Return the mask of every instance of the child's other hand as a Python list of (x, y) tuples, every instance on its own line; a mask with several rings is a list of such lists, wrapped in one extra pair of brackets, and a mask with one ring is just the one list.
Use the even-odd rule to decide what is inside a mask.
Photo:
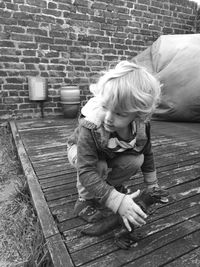
[(118, 210), (118, 212), (122, 218), (125, 225), (128, 231), (131, 231), (131, 228), (130, 223), (136, 226), (141, 226), (146, 223), (144, 219), (148, 217), (147, 216), (142, 210), (134, 201), (133, 199), (137, 197), (140, 193), (140, 190), (137, 191), (129, 195), (126, 195), (123, 199), (121, 204)]

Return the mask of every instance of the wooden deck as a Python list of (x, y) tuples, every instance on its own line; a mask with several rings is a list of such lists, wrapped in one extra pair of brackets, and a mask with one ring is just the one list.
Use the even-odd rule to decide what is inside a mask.
[[(68, 164), (66, 149), (66, 138), (73, 131), (76, 121), (59, 118), (54, 119), (11, 121), (11, 127), (23, 168), (27, 178), (33, 201), (39, 217), (52, 259), (55, 267), (86, 266), (106, 267), (129, 266), (144, 267), (168, 266), (185, 267), (200, 266), (200, 123), (179, 123), (152, 121), (152, 141), (160, 184), (170, 192), (170, 202), (159, 208), (158, 212), (148, 219), (148, 223), (139, 230), (145, 235), (137, 244), (127, 251), (119, 249), (113, 242), (113, 232), (100, 237), (87, 237), (80, 234), (80, 230), (87, 226), (85, 222), (73, 215), (73, 208), (77, 195), (76, 186), (76, 171)], [(133, 191), (142, 187), (142, 177), (139, 173), (129, 184)]]

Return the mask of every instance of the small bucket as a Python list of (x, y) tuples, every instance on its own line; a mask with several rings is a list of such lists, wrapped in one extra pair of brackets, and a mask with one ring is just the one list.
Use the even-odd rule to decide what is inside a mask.
[(60, 91), (61, 102), (64, 115), (64, 117), (69, 118), (74, 118), (78, 115), (80, 103), (80, 91), (78, 86), (64, 86), (66, 87), (62, 87)]

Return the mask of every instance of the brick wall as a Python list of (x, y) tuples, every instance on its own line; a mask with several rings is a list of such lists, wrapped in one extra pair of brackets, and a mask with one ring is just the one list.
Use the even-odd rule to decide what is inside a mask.
[(0, 116), (1, 120), (13, 117), (35, 117), (40, 115), (38, 104), (29, 100), (28, 93), (27, 76), (40, 76), (48, 78), (48, 99), (45, 103), (44, 115), (61, 114), (60, 89), (62, 85), (79, 85), (83, 104), (89, 95), (88, 86), (94, 79), (99, 72), (119, 60), (132, 58), (151, 44), (162, 34), (182, 34), (195, 33), (196, 28), (197, 4), (187, 0), (50, 0), (0, 0)]
[(196, 19), (196, 32), (199, 33), (200, 33), (200, 8), (198, 8)]

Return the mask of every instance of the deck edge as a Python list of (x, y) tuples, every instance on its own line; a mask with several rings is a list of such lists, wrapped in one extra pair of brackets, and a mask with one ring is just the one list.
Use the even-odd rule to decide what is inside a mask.
[(59, 231), (51, 213), (48, 206), (38, 180), (31, 163), (25, 149), (16, 125), (15, 120), (9, 121), (12, 134), (17, 151), (18, 156), (24, 173), (26, 177), (34, 208), (35, 208), (44, 236), (47, 246), (49, 252), (51, 257), (52, 262), (55, 267), (61, 267), (65, 266), (74, 267), (72, 260)]

